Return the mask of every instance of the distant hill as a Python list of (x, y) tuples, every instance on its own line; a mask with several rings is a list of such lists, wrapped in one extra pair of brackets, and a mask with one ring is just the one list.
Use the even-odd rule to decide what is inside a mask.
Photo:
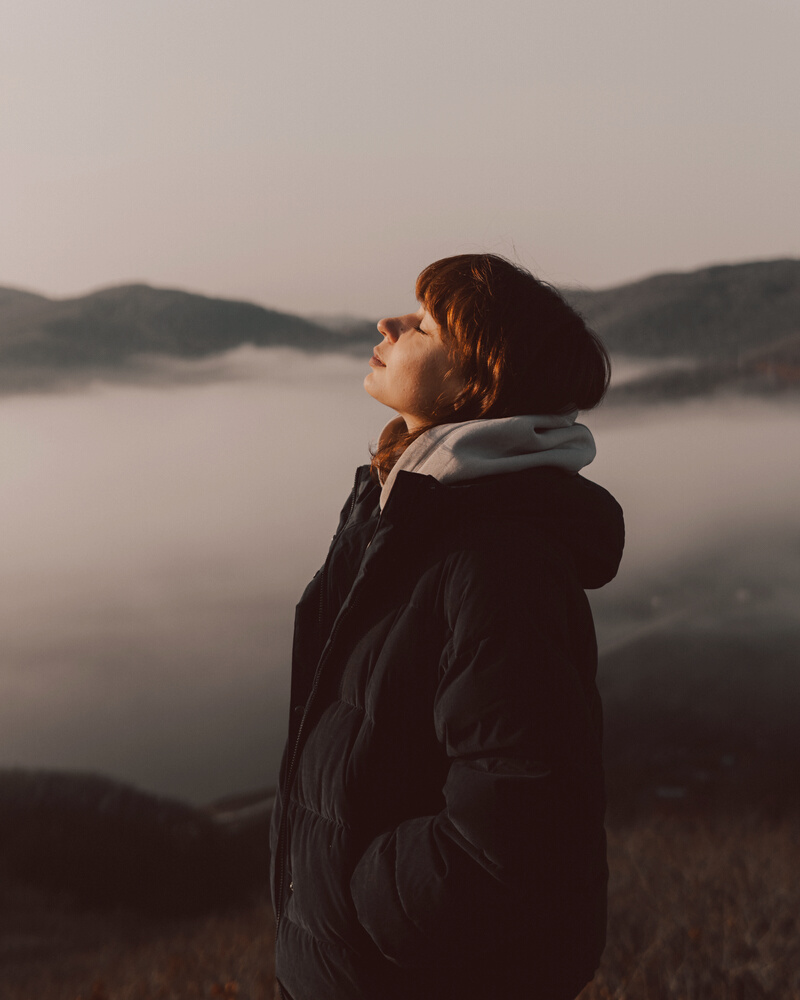
[(183, 358), (196, 358), (224, 352), (243, 344), (259, 346), (288, 346), (311, 352), (342, 351), (342, 336), (306, 319), (251, 304), (139, 284), (107, 288), (85, 296), (67, 299), (53, 299), (13, 289), (0, 288), (0, 385), (47, 382), (47, 375), (67, 374), (86, 369), (119, 369), (136, 356), (155, 354)]
[(776, 341), (800, 332), (800, 260), (785, 259), (732, 265), (719, 265), (685, 273), (660, 274), (640, 281), (603, 290), (564, 289), (564, 294), (602, 337), (611, 351), (642, 357), (681, 356), (706, 360), (728, 361), (736, 359), (743, 352), (762, 348)]
[[(346, 317), (316, 321), (242, 302), (138, 284), (108, 288), (80, 297), (59, 300), (16, 289), (0, 288), (0, 389), (35, 387), (88, 371), (96, 374), (123, 369), (141, 354), (193, 359), (221, 353), (244, 344), (293, 347), (303, 351), (364, 354), (378, 337), (374, 322)], [(800, 260), (787, 259), (710, 267), (691, 272), (663, 274), (605, 290), (565, 289), (564, 294), (605, 341), (612, 352), (647, 358), (685, 357), (699, 362), (699, 373), (671, 372), (665, 391), (659, 377), (649, 379), (649, 394), (683, 395), (701, 392), (731, 377), (732, 367), (744, 365), (764, 382), (795, 380), (794, 340), (800, 333)]]
[(159, 797), (102, 776), (49, 770), (0, 769), (0, 882), (34, 886), (47, 891), (65, 892), (90, 906), (125, 906), (157, 914), (192, 913), (245, 900), (267, 884), (269, 858), (268, 831), (273, 797), (268, 791), (228, 800), (201, 809)]
[(37, 306), (41, 306), (51, 301), (44, 296), (23, 290), (8, 288), (0, 288), (0, 330), (11, 329), (18, 320), (25, 322), (25, 317), (36, 310)]

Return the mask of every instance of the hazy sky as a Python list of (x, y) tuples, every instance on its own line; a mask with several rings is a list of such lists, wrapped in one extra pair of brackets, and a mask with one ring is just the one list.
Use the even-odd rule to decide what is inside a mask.
[(466, 250), (491, 249), (513, 255), (552, 281), (599, 287), (665, 269), (685, 269), (722, 261), (800, 255), (799, 3), (795, 0), (603, 0), (508, 0), (491, 5), (473, 0), (406, 0), (402, 3), (312, 0), (5, 0), (0, 18), (0, 283), (64, 295), (134, 279), (251, 300), (293, 311), (381, 315), (407, 306), (417, 271), (435, 257)]

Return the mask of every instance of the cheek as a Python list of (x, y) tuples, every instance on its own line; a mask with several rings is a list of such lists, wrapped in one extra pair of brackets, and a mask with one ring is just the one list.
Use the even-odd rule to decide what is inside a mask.
[(449, 366), (446, 358), (436, 355), (425, 359), (417, 366), (413, 376), (413, 383), (415, 387), (415, 395), (420, 405), (427, 411), (431, 411), (444, 390), (450, 385), (446, 377)]
[[(454, 397), (460, 386), (445, 378), (450, 366), (447, 355), (438, 351), (402, 352), (396, 348), (390, 357), (388, 369), (371, 372), (365, 379), (365, 387), (369, 393), (385, 404), (403, 413), (427, 418), (433, 415), (440, 398), (448, 400)], [(455, 391), (450, 391), (452, 385)]]

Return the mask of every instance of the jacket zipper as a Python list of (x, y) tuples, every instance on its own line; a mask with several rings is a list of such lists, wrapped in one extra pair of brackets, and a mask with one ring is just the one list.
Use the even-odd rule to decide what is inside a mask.
[[(286, 833), (286, 820), (288, 800), (306, 721), (319, 685), (321, 674), (343, 622), (352, 612), (358, 602), (356, 597), (344, 607), (335, 622), (324, 651), (316, 669), (312, 686), (297, 733), (286, 774), (283, 791), (283, 807), (276, 850), (277, 858), (276, 862), (279, 866), (276, 905), (276, 937), (280, 922), (283, 906), (283, 895), (285, 878), (284, 841)], [(355, 485), (353, 498), (342, 531), (353, 511), (355, 503)], [(380, 526), (380, 515), (367, 547), (368, 549)]]

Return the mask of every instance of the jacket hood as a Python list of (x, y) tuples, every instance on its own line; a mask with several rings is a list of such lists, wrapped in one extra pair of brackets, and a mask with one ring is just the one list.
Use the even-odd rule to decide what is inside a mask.
[(522, 415), (503, 418), (483, 419), (439, 425), (422, 434), (405, 449), (382, 486), (380, 505), (384, 507), (399, 473), (403, 471), (432, 476), (440, 483), (449, 484), (541, 467), (557, 468), (575, 475), (595, 458), (596, 451), (594, 441), (588, 428), (575, 422), (577, 415), (575, 411), (565, 415)]

